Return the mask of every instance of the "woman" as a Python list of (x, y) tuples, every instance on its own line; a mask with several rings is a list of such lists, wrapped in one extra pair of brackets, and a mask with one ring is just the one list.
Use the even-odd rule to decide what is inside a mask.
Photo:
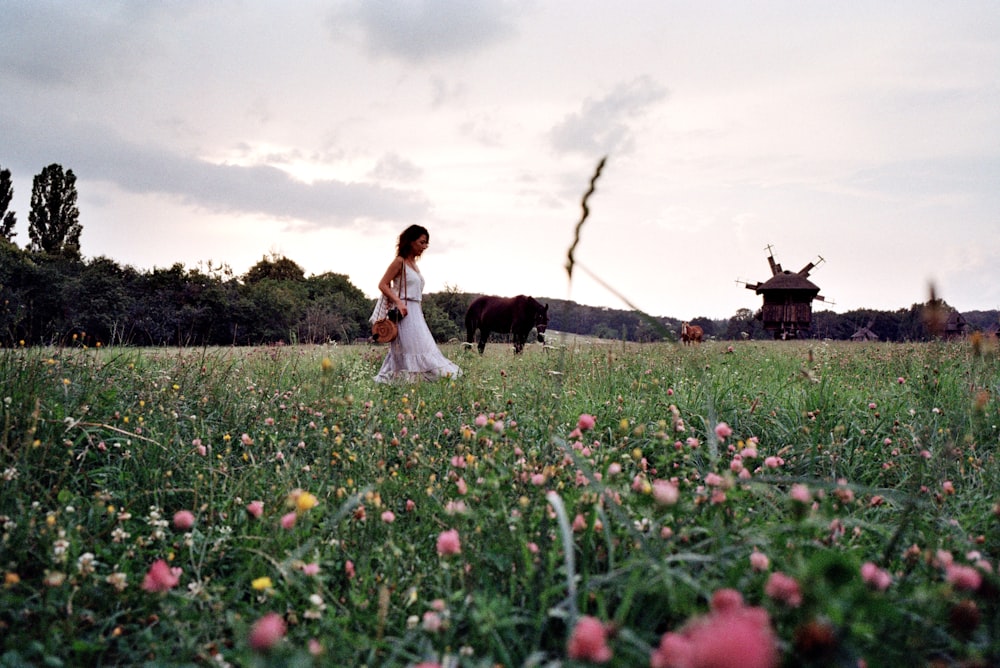
[[(423, 316), (421, 305), (422, 290), (424, 285), (423, 277), (416, 265), (416, 260), (429, 246), (429, 234), (426, 228), (418, 225), (410, 225), (399, 237), (396, 256), (390, 264), (378, 286), (383, 300), (398, 308), (403, 317), (398, 323), (398, 337), (390, 343), (389, 350), (375, 381), (382, 383), (400, 380), (434, 379), (444, 377), (457, 377), (462, 374), (460, 368), (444, 356), (438, 348)], [(378, 303), (371, 319), (372, 323), (384, 312), (383, 303)]]

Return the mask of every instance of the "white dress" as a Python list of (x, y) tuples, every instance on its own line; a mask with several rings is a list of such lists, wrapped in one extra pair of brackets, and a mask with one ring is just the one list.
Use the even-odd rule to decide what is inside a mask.
[[(454, 378), (461, 375), (461, 370), (440, 351), (425, 321), (421, 306), (422, 290), (424, 283), (421, 273), (405, 264), (406, 290), (401, 289), (399, 275), (391, 284), (398, 295), (405, 295), (407, 314), (398, 324), (398, 337), (389, 344), (389, 349), (380, 370), (373, 380), (380, 383), (387, 383), (396, 381), (407, 382), (421, 379)], [(381, 304), (377, 304), (371, 319), (373, 323), (380, 309)]]

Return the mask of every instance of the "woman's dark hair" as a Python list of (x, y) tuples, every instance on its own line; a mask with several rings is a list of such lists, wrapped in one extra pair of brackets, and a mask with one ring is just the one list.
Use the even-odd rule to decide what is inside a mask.
[(400, 234), (397, 245), (397, 256), (402, 257), (406, 257), (411, 251), (412, 243), (416, 241), (419, 237), (423, 235), (427, 236), (429, 242), (429, 232), (425, 227), (414, 224), (407, 228)]

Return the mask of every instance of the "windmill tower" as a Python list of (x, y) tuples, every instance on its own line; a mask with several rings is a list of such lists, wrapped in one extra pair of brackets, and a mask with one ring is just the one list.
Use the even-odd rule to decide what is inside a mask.
[(762, 323), (765, 330), (772, 332), (775, 339), (797, 338), (807, 333), (811, 327), (812, 313), (811, 302), (815, 300), (826, 301), (824, 297), (819, 294), (820, 288), (808, 280), (810, 271), (825, 260), (820, 256), (817, 263), (809, 263), (799, 271), (794, 273), (783, 269), (774, 259), (772, 248), (769, 244), (766, 248), (769, 254), (768, 260), (773, 276), (763, 283), (746, 283), (745, 287), (754, 291), (763, 297), (763, 307), (756, 316)]

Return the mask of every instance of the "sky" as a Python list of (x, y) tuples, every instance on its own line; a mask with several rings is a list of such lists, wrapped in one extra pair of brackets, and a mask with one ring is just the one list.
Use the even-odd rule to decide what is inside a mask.
[[(726, 318), (762, 303), (746, 285), (769, 279), (768, 246), (783, 269), (797, 271), (814, 261), (810, 277), (828, 301), (816, 309), (905, 309), (928, 298), (929, 288), (959, 311), (1000, 309), (1000, 4), (994, 0), (893, 2), (597, 0), (338, 0), (96, 1), (0, 0), (0, 167), (12, 170), (18, 245), (27, 246), (32, 178), (54, 162), (76, 174), (84, 258), (105, 256), (142, 270), (182, 263), (190, 269), (225, 263), (239, 276), (267, 255), (288, 256), (310, 275), (335, 271), (373, 298), (402, 230), (414, 222), (430, 229), (430, 249), (419, 262), (428, 293), (447, 289), (509, 296), (523, 294), (613, 308), (635, 307), (657, 316)], [(565, 268), (585, 195), (600, 159), (606, 158), (575, 247), (572, 276)]]

